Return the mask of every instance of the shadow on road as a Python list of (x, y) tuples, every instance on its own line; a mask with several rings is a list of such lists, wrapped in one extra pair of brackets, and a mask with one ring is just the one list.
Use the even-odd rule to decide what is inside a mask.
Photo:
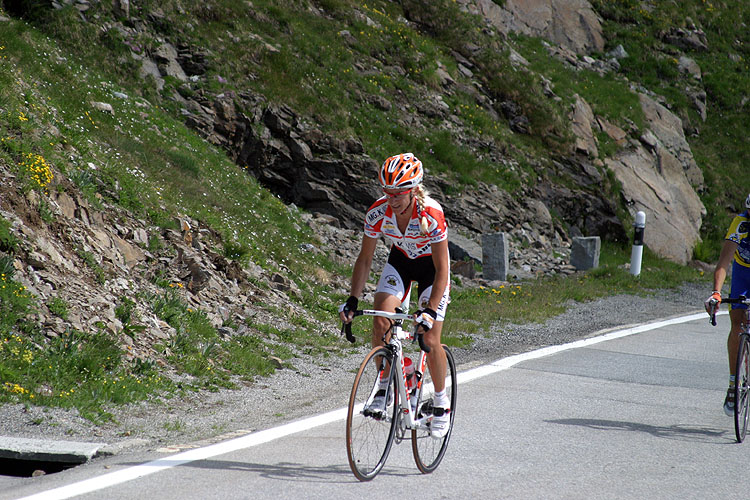
[(547, 423), (587, 427), (600, 430), (616, 430), (646, 433), (662, 438), (709, 443), (726, 442), (735, 442), (733, 429), (718, 429), (707, 427), (683, 425), (679, 424), (667, 426), (655, 426), (646, 424), (631, 422), (595, 419), (580, 419), (573, 418), (567, 419), (546, 420)]
[[(275, 464), (267, 464), (222, 460), (199, 460), (186, 463), (182, 462), (170, 464), (169, 460), (159, 460), (159, 466), (191, 467), (200, 469), (251, 472), (256, 473), (265, 478), (289, 481), (323, 482), (328, 483), (343, 483), (358, 482), (346, 464), (317, 467), (298, 463), (282, 462)], [(415, 472), (387, 466), (380, 472), (379, 477), (385, 476), (404, 477), (421, 474)], [(138, 466), (149, 465), (142, 463), (122, 464), (122, 465)]]

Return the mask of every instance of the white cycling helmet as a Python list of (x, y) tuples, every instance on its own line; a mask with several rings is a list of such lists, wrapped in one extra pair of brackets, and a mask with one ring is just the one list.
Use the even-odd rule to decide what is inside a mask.
[(749, 194), (745, 201), (745, 207), (748, 209), (750, 209), (750, 194)]

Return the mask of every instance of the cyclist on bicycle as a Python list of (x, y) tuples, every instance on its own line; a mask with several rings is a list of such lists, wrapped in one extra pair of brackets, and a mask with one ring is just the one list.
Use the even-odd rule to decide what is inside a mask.
[[(421, 161), (410, 152), (386, 158), (380, 169), (379, 179), (384, 195), (372, 204), (365, 217), (363, 241), (352, 272), (350, 296), (339, 308), (341, 321), (350, 323), (370, 272), (374, 253), (379, 236), (383, 235), (391, 244), (389, 256), (378, 283), (374, 299), (374, 309), (393, 312), (410, 292), (412, 280), (417, 282), (419, 299), (415, 320), (424, 333), (424, 342), (431, 349), (426, 358), (435, 390), (434, 415), (431, 425), (431, 435), (437, 439), (444, 437), (449, 429), (449, 399), (445, 392), (446, 356), (441, 344), (441, 333), (449, 298), (449, 278), (450, 264), (445, 217), (441, 206), (429, 196), (422, 185), (423, 169)], [(372, 346), (382, 345), (384, 336), (390, 325), (388, 318), (373, 317)], [(369, 408), (385, 411), (388, 380), (381, 380), (381, 386)]]
[[(741, 295), (750, 296), (750, 238), (748, 234), (750, 230), (750, 194), (745, 202), (746, 210), (735, 217), (729, 227), (714, 273), (712, 294), (705, 302), (706, 311), (711, 314), (716, 310), (721, 302), (720, 292), (727, 275), (728, 264), (732, 263), (730, 298), (736, 298)], [(748, 306), (741, 304), (731, 304), (730, 316), (731, 327), (727, 343), (729, 362), (729, 387), (724, 403), (724, 411), (729, 416), (734, 415), (735, 364), (739, 342), (739, 336), (744, 318), (744, 311)]]

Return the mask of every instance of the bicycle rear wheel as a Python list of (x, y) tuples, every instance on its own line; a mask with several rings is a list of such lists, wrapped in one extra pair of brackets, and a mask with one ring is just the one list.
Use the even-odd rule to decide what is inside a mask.
[(750, 335), (746, 334), (741, 334), (738, 350), (738, 355), (736, 367), (735, 400), (735, 430), (737, 441), (741, 443), (744, 439), (746, 435), (748, 423), (748, 409), (750, 401), (748, 394), (750, 379)]
[[(355, 379), (349, 401), (346, 426), (347, 455), (351, 470), (360, 481), (368, 481), (375, 477), (383, 467), (390, 451), (397, 426), (398, 394), (391, 351), (384, 347), (376, 347), (368, 353), (361, 365)], [(379, 387), (381, 373), (387, 368), (390, 372), (390, 380), (384, 413), (372, 413), (369, 409), (373, 398)]]
[[(432, 472), (437, 468), (444, 456), (452, 432), (455, 415), (457, 396), (457, 374), (453, 355), (447, 347), (443, 345), (447, 357), (446, 384), (446, 392), (450, 401), (450, 427), (447, 434), (441, 439), (433, 439), (428, 429), (412, 429), (412, 449), (416, 465), (421, 472), (426, 474)], [(425, 376), (422, 395), (420, 399), (417, 414), (418, 418), (431, 413), (434, 394), (434, 389), (431, 385), (429, 392), (425, 388), (426, 384), (431, 382), (431, 376)]]

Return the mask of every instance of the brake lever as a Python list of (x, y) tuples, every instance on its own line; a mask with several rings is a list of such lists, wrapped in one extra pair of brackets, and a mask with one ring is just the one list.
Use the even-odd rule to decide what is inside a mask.
[(340, 333), (345, 334), (345, 338), (351, 343), (355, 343), (356, 339), (353, 334), (352, 331), (351, 323), (342, 323), (342, 328)]
[(716, 318), (716, 314), (719, 309), (720, 305), (720, 302), (712, 302), (711, 305), (712, 312), (710, 314), (710, 323), (713, 327), (717, 325)]

